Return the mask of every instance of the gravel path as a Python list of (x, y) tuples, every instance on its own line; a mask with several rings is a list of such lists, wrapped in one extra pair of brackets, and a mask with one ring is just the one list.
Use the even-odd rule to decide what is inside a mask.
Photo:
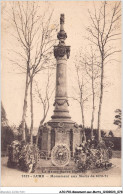
[[(73, 174), (73, 176), (75, 175), (74, 179), (74, 183), (76, 183), (76, 186), (104, 186), (102, 185), (109, 186), (121, 186), (121, 158), (112, 158), (111, 161), (113, 164), (113, 165), (110, 169), (106, 170), (99, 169), (91, 170), (92, 171), (88, 170), (87, 172), (83, 173), (77, 173), (77, 178), (78, 176), (80, 181), (81, 182), (77, 182), (75, 181), (79, 179), (75, 179), (76, 175), (76, 174)], [(51, 165), (51, 160), (40, 160), (40, 161), (36, 170), (35, 174), (31, 174), (25, 173), (17, 169), (12, 169), (7, 167), (7, 157), (2, 157), (1, 160), (1, 170), (2, 168), (1, 175), (1, 185), (4, 186), (31, 186), (30, 183), (30, 179), (22, 179), (22, 176), (25, 175), (32, 177), (35, 184), (37, 179), (35, 179), (36, 175), (42, 174), (42, 166), (46, 168), (46, 170), (48, 166)], [(45, 178), (44, 179), (40, 179), (42, 180), (41, 183), (37, 182), (38, 183), (34, 186), (39, 186), (47, 184), (46, 183), (46, 179), (47, 177), (50, 178), (50, 175), (54, 173), (51, 172), (50, 174), (45, 174)], [(55, 184), (54, 180), (52, 184), (52, 180), (54, 179), (50, 179), (50, 181), (51, 185), (58, 186), (63, 186), (60, 184), (68, 184), (67, 186), (71, 186), (69, 185), (71, 183), (67, 182), (63, 183), (65, 179), (61, 179), (64, 180), (59, 182), (60, 185), (55, 185)], [(73, 161), (72, 160), (71, 164), (73, 170), (75, 167)], [(69, 165), (67, 168), (68, 171), (68, 173), (71, 168)], [(90, 177), (90, 179), (87, 179), (87, 177)], [(56, 172), (55, 175), (58, 175)], [(71, 176), (70, 178), (67, 180), (70, 180)], [(33, 185), (33, 183), (32, 182), (32, 187)], [(96, 178), (96, 183), (95, 181)], [(37, 184), (39, 183), (40, 185)]]

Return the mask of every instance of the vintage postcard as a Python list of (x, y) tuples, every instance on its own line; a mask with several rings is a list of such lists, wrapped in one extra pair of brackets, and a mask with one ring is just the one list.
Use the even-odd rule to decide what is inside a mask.
[(1, 97), (1, 186), (4, 187), (121, 187), (121, 173), (122, 169), (121, 162), (121, 117), (122, 113), (121, 106), (121, 1), (2, 1), (1, 4)]

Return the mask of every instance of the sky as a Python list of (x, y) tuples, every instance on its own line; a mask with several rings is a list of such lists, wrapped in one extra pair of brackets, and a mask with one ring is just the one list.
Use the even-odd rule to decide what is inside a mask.
[[(16, 34), (14, 27), (11, 22), (11, 18), (8, 16), (11, 14), (9, 2), (5, 1), (6, 2), (2, 2), (2, 8), (1, 27), (2, 25), (1, 34), (2, 39), (1, 44), (1, 55), (2, 59), (1, 64), (1, 71), (2, 75), (1, 77), (2, 87), (1, 85), (2, 94), (1, 96), (3, 105), (6, 111), (8, 120), (10, 125), (14, 124), (17, 125), (20, 123), (22, 116), (23, 103), (25, 82), (25, 75), (15, 73), (9, 59), (12, 58), (16, 58), (12, 51), (20, 49), (18, 44), (15, 40), (12, 34)], [(72, 86), (75, 85), (75, 81), (73, 78), (75, 74), (74, 64), (75, 58), (76, 53), (82, 48), (88, 49), (88, 44), (85, 38), (86, 33), (85, 27), (89, 26), (89, 18), (88, 9), (92, 11), (94, 10), (94, 3), (90, 1), (65, 1), (51, 1), (50, 4), (50, 9), (54, 9), (53, 18), (56, 23), (59, 23), (60, 16), (61, 12), (65, 14), (65, 30), (68, 36), (66, 40), (66, 45), (71, 46), (70, 58), (67, 63), (67, 79), (68, 95), (72, 94)], [(102, 112), (101, 128), (108, 130), (114, 130), (118, 127), (113, 124), (114, 117), (115, 115), (114, 111), (119, 108), (121, 108), (121, 63), (112, 61), (105, 68), (106, 79), (110, 84), (110, 86), (106, 88), (104, 94)], [(69, 99), (69, 108), (70, 114), (73, 120), (79, 124), (81, 124), (81, 113), (79, 105), (71, 99)], [(41, 105), (34, 101), (34, 127), (38, 127), (42, 116), (42, 109)], [(91, 106), (88, 106), (85, 111), (85, 124), (87, 127), (90, 126), (91, 118)], [(46, 121), (50, 120), (50, 119), (53, 114), (53, 108), (54, 95), (51, 100), (50, 109)], [(41, 12), (47, 6), (47, 2), (41, 2), (40, 0)], [(38, 78), (40, 88), (43, 83), (42, 77), (39, 73)], [(121, 61), (121, 53), (116, 53), (115, 58), (119, 61)], [(95, 120), (94, 127), (97, 128), (97, 110), (95, 116)], [(114, 43), (121, 48), (121, 40), (118, 40)], [(27, 120), (30, 124), (30, 112), (28, 106), (28, 115)], [(99, 2), (95, 2), (95, 6), (99, 7)], [(55, 76), (52, 81), (55, 86)], [(110, 2), (112, 7), (114, 2)]]

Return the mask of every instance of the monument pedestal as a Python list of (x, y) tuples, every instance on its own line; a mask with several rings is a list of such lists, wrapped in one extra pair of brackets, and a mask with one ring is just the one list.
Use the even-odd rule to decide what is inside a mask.
[(52, 138), (54, 138), (54, 147), (57, 144), (65, 144), (69, 149), (71, 153), (71, 155), (72, 157), (75, 150), (75, 147), (80, 144), (80, 143), (82, 139), (82, 133), (79, 127), (79, 126), (74, 123), (66, 122), (59, 122), (55, 123), (52, 119), (52, 121), (49, 121), (48, 124), (52, 127), (50, 128), (54, 129), (54, 136), (56, 136)]
[(52, 120), (48, 122), (47, 125), (41, 128), (40, 139), (41, 143), (40, 148), (42, 152), (42, 155), (44, 152), (44, 156), (48, 157), (47, 158), (51, 157), (51, 151), (55, 145), (62, 144), (66, 145), (67, 147), (68, 149), (69, 147), (71, 157), (73, 157), (75, 150), (76, 146), (79, 146), (82, 141), (83, 136), (83, 132), (82, 128), (77, 125), (76, 123), (72, 122), (55, 122)]

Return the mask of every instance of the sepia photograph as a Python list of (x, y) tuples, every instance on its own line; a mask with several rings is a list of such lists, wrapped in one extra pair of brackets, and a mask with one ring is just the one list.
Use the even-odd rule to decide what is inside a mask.
[(121, 44), (122, 40), (121, 23), (121, 1), (1, 1), (1, 186), (4, 187), (121, 187), (122, 176), (121, 153), (122, 131), (121, 86), (121, 80), (122, 76), (121, 71)]

